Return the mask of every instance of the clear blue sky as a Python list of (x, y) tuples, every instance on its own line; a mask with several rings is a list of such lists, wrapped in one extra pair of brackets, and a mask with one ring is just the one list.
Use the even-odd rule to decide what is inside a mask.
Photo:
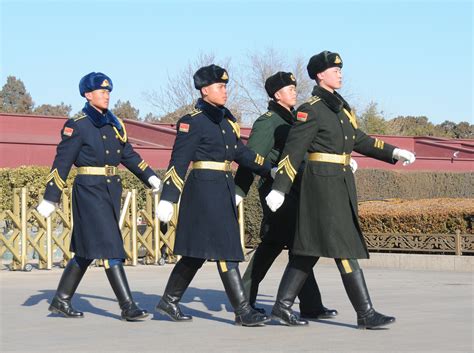
[(114, 84), (112, 106), (118, 99), (128, 100), (139, 109), (141, 117), (154, 110), (143, 97), (143, 91), (157, 90), (165, 83), (168, 75), (178, 72), (201, 52), (212, 52), (220, 58), (230, 57), (234, 67), (244, 62), (246, 53), (264, 47), (272, 47), (290, 57), (300, 55), (306, 58), (325, 49), (339, 52), (344, 60), (344, 71), (351, 103), (362, 110), (371, 100), (377, 102), (387, 118), (403, 115), (425, 115), (435, 124), (445, 120), (473, 122), (472, 84), (473, 78), (473, 8), (472, 1), (305, 1), (301, 0), (275, 1), (147, 1), (139, 0), (105, 1), (83, 1), (1, 0), (1, 86), (11, 74), (24, 81), (36, 104), (58, 104), (62, 101), (73, 106), (73, 114), (84, 105), (77, 88), (79, 78), (91, 71), (101, 71), (112, 77)]

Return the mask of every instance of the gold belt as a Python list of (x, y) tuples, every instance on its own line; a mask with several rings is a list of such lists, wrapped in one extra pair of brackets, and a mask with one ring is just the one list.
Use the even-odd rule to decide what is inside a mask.
[(229, 161), (220, 162), (210, 161), (196, 161), (198, 162), (193, 162), (193, 169), (204, 169), (220, 171), (229, 172), (232, 170), (231, 167), (231, 162)]
[(315, 152), (308, 154), (308, 160), (311, 161), (315, 161), (332, 163), (341, 164), (346, 166), (350, 164), (350, 160), (351, 156), (350, 154), (341, 154), (343, 155), (335, 154)]
[(78, 170), (78, 175), (91, 175), (108, 176), (112, 176), (117, 175), (118, 169), (116, 166), (95, 167), (90, 166), (87, 166), (83, 167), (79, 167)]

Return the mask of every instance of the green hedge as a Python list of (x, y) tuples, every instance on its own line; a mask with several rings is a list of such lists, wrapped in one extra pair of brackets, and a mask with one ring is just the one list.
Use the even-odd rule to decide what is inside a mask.
[[(357, 171), (356, 176), (359, 201), (394, 198), (407, 199), (457, 198), (474, 199), (474, 182), (473, 173), (425, 172), (406, 172), (364, 169)], [(0, 210), (11, 209), (12, 205), (13, 188), (28, 187), (30, 207), (37, 203), (38, 195), (43, 190), (46, 178), (49, 173), (49, 167), (21, 167), (12, 169), (8, 168), (0, 169)], [(407, 227), (403, 226), (403, 218), (388, 217), (382, 228), (378, 225), (382, 215), (370, 216), (370, 207), (376, 211), (378, 206), (363, 206), (365, 212), (369, 209), (362, 223), (365, 231), (371, 231), (398, 232), (413, 228), (414, 223), (422, 231), (426, 228), (428, 233), (432, 229), (446, 229), (446, 232), (451, 232), (454, 226), (464, 230), (469, 228), (467, 216), (460, 213), (442, 218), (442, 222), (455, 224), (444, 228), (439, 221), (435, 227), (424, 228), (423, 219), (427, 219), (429, 224), (433, 224), (433, 217), (428, 214), (415, 216), (416, 218), (405, 216)], [(246, 235), (250, 244), (257, 243), (262, 214), (257, 191), (254, 183), (246, 200), (245, 216), (246, 222)], [(124, 189), (136, 188), (138, 192), (138, 206), (143, 208), (145, 196), (143, 184), (127, 170), (120, 170)], [(71, 185), (76, 173), (73, 169), (67, 180), (67, 186)], [(161, 170), (157, 172), (161, 178), (165, 172)]]

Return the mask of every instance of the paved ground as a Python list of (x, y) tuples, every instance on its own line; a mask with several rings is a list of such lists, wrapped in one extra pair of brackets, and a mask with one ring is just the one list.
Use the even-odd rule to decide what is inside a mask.
[[(156, 314), (144, 322), (130, 323), (119, 321), (119, 310), (102, 268), (91, 268), (83, 280), (73, 301), (76, 307), (86, 313), (85, 319), (66, 319), (49, 315), (47, 309), (62, 270), (21, 272), (0, 271), (1, 329), (0, 352), (43, 352), (255, 352), (473, 352), (473, 318), (474, 312), (473, 273), (390, 269), (366, 267), (365, 274), (375, 307), (380, 311), (397, 317), (397, 323), (389, 328), (373, 331), (363, 331), (355, 329), (355, 314), (346, 296), (335, 264), (319, 264), (316, 273), (326, 306), (339, 309), (340, 314), (336, 319), (311, 322), (308, 327), (298, 328), (285, 327), (273, 322), (262, 328), (246, 328), (233, 326), (233, 315), (219, 278), (215, 264), (209, 263), (202, 268), (185, 294), (182, 307), (196, 318), (192, 323), (174, 323)], [(168, 265), (163, 267), (151, 266), (126, 267), (135, 299), (143, 307), (152, 310), (163, 291), (172, 266)], [(280, 257), (261, 286), (260, 303), (269, 311), (274, 300), (279, 280), (285, 265), (285, 257)]]

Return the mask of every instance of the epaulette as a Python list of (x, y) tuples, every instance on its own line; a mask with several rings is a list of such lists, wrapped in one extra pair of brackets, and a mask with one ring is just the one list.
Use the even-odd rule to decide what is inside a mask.
[(73, 119), (75, 122), (80, 120), (86, 117), (88, 115), (85, 114), (74, 118)]
[(321, 98), (317, 96), (313, 96), (311, 97), (307, 100), (307, 104), (308, 102), (311, 106), (312, 105), (316, 103), (321, 100)]
[(268, 117), (271, 117), (273, 114), (273, 112), (269, 111), (264, 114), (264, 115)]
[(194, 109), (189, 113), (188, 114), (192, 117), (193, 117), (201, 113), (202, 111), (196, 108)]

